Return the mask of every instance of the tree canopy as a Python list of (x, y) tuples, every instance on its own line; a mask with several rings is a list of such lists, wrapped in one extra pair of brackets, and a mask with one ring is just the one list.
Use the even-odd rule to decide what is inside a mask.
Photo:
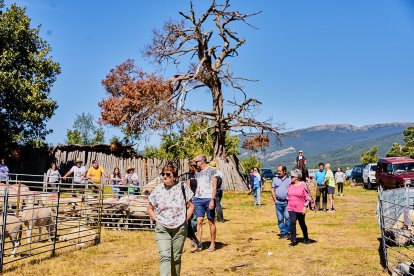
[(105, 142), (103, 127), (99, 127), (95, 124), (93, 116), (89, 113), (82, 113), (81, 115), (77, 114), (73, 126), (73, 130), (68, 129), (67, 132), (66, 143), (70, 144), (87, 145), (91, 145), (100, 144)]
[(44, 141), (46, 135), (52, 131), (46, 128), (47, 121), (51, 118), (58, 105), (50, 96), (50, 90), (60, 71), (59, 63), (53, 61), (50, 55), (51, 49), (47, 42), (39, 36), (40, 26), (30, 28), (31, 19), (25, 13), (25, 9), (12, 4), (9, 9), (4, 7), (3, 1), (0, 1), (0, 145), (1, 151), (7, 151), (12, 143), (21, 144), (32, 141)]
[[(231, 59), (237, 57), (239, 48), (245, 44), (246, 40), (239, 35), (233, 28), (238, 23), (250, 25), (247, 20), (259, 13), (244, 13), (231, 9), (229, 0), (219, 3), (213, 0), (204, 12), (197, 14), (191, 1), (188, 13), (180, 12), (181, 21), (168, 20), (160, 30), (155, 30), (152, 42), (143, 51), (144, 56), (149, 58), (153, 63), (161, 68), (173, 65), (176, 73), (165, 80), (160, 76), (153, 74), (145, 73), (129, 60), (113, 69), (102, 82), (109, 97), (100, 102), (102, 122), (116, 126), (123, 126), (129, 131), (137, 133), (153, 130), (164, 130), (177, 128), (181, 130), (190, 123), (202, 119), (211, 122), (201, 129), (194, 135), (211, 132), (213, 143), (214, 156), (222, 157), (226, 155), (226, 138), (229, 131), (236, 131), (244, 133), (246, 129), (258, 131), (268, 131), (278, 134), (278, 128), (272, 125), (271, 121), (258, 121), (255, 115), (261, 103), (258, 99), (248, 97), (241, 83), (247, 79), (235, 75), (231, 70)], [(188, 105), (187, 99), (188, 95), (193, 92), (198, 94), (198, 99), (211, 104), (211, 110), (197, 110)], [(224, 86), (235, 94), (225, 101), (223, 91)], [(208, 92), (209, 97), (205, 98), (204, 91)]]
[(362, 164), (375, 163), (377, 163), (379, 158), (378, 153), (378, 146), (375, 145), (369, 150), (365, 152), (362, 152), (360, 156), (360, 160)]
[[(192, 158), (199, 154), (203, 154), (210, 157), (214, 156), (214, 147), (212, 133), (211, 131), (203, 132), (199, 132), (208, 126), (208, 121), (202, 122), (192, 122), (181, 134), (169, 133), (165, 133), (162, 137), (162, 142), (160, 147), (150, 147), (145, 149), (144, 156), (150, 158), (170, 159), (179, 158)], [(238, 148), (239, 138), (238, 136), (232, 137), (227, 135), (225, 144), (226, 150), (230, 155), (236, 154), (236, 155), (240, 153)]]
[(401, 145), (395, 142), (385, 156), (389, 157), (394, 157), (403, 156), (407, 157), (414, 158), (414, 127), (408, 127), (407, 129), (403, 131), (403, 135), (404, 135), (403, 139), (405, 143), (405, 145)]

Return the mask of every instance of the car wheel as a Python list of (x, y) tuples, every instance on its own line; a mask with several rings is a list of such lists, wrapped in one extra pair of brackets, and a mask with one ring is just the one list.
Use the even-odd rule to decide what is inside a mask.
[(372, 189), (372, 183), (368, 177), (368, 180), (367, 189), (370, 190)]

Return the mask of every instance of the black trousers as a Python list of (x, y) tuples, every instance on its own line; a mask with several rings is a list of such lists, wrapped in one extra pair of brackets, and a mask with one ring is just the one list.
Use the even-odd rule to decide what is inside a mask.
[(197, 238), (193, 228), (191, 224), (191, 220), (190, 220), (188, 221), (187, 222), (187, 237), (198, 247), (202, 246), (201, 245), (200, 241)]
[(343, 193), (343, 189), (344, 183), (343, 182), (339, 182), (337, 183), (338, 189), (338, 194), (342, 194)]
[(299, 213), (293, 211), (289, 211), (290, 226), (290, 230), (291, 242), (296, 241), (296, 219), (297, 221), (298, 219), (301, 230), (302, 230), (304, 239), (308, 239), (308, 235), (307, 228), (305, 221), (305, 214)]

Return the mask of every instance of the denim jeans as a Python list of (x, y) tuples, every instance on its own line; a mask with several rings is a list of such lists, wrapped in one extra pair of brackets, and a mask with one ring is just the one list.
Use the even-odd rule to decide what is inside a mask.
[(275, 204), (276, 212), (278, 221), (278, 225), (280, 229), (280, 234), (283, 235), (287, 234), (289, 231), (290, 222), (289, 215), (287, 208), (287, 201), (281, 202), (282, 201), (277, 201)]
[(175, 229), (170, 229), (165, 227), (159, 223), (157, 223), (155, 228), (156, 240), (160, 256), (160, 276), (174, 275), (172, 276), (180, 275), (181, 261), (181, 257), (184, 245), (185, 240), (187, 235), (187, 225), (185, 224)]
[(261, 206), (261, 188), (259, 187), (257, 188), (253, 188), (254, 204), (255, 205)]

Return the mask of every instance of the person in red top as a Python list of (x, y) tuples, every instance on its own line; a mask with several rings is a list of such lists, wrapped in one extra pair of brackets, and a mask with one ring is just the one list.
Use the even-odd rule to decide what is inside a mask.
[(296, 246), (298, 243), (296, 239), (296, 220), (298, 220), (300, 226), (303, 233), (303, 243), (308, 244), (310, 243), (308, 235), (307, 227), (305, 221), (305, 216), (307, 207), (310, 203), (311, 210), (314, 206), (313, 199), (311, 198), (309, 190), (305, 182), (301, 181), (302, 173), (300, 169), (295, 169), (290, 172), (291, 178), (291, 184), (288, 189), (287, 196), (288, 201), (287, 208), (289, 214), (291, 242), (288, 246)]

